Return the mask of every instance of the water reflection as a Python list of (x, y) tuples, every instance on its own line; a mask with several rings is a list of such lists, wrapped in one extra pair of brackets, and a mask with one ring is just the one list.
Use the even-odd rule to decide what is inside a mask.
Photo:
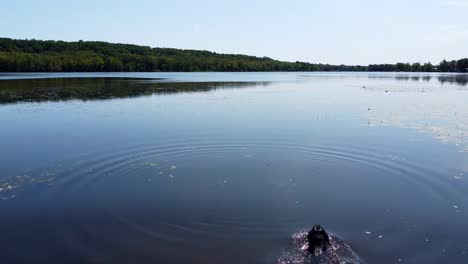
[[(168, 76), (147, 74), (153, 78), (83, 78), (0, 81), (3, 104), (68, 100), (95, 100), (141, 96), (148, 97), (81, 103), (0, 105), (0, 119), (4, 125), (0, 131), (0, 235), (0, 247), (9, 249), (1, 254), (4, 263), (67, 263), (92, 261), (103, 263), (189, 263), (196, 259), (201, 263), (289, 263), (307, 260), (300, 250), (304, 244), (301, 231), (316, 223), (323, 223), (342, 240), (337, 246), (349, 246), (368, 263), (466, 263), (468, 205), (466, 156), (450, 144), (442, 144), (428, 136), (401, 127), (425, 127), (434, 133), (453, 138), (457, 143), (468, 142), (468, 112), (466, 88), (455, 82), (441, 85), (438, 74), (405, 74), (413, 78), (399, 80), (396, 74), (340, 73), (298, 73), (227, 74), (213, 73), (197, 84), (193, 74), (179, 75), (178, 83)], [(185, 92), (185, 96), (147, 96), (147, 95)]]
[(468, 76), (464, 75), (456, 75), (454, 76), (439, 76), (438, 79), (441, 84), (448, 83), (453, 84), (457, 84), (465, 86), (468, 84)]
[(152, 95), (155, 94), (168, 94), (188, 92), (204, 92), (219, 89), (224, 89), (229, 88), (234, 89), (258, 85), (267, 85), (269, 82), (164, 82), (160, 79), (130, 78), (53, 78), (49, 79), (24, 79), (4, 80), (0, 81), (0, 104), (6, 104), (24, 102), (39, 102), (56, 101), (79, 100), (100, 100), (118, 98), (126, 98)]
[[(462, 152), (468, 152), (468, 109), (465, 102), (464, 97), (467, 90), (465, 86), (468, 82), (468, 75), (460, 75), (440, 75), (434, 76), (426, 75), (420, 76), (416, 75), (399, 75), (391, 76), (391, 78), (399, 82), (411, 82), (407, 85), (400, 85), (389, 82), (383, 82), (377, 81), (361, 87), (361, 91), (368, 93), (372, 93), (373, 101), (377, 101), (381, 104), (368, 113), (368, 126), (389, 126), (409, 128), (424, 132), (430, 133), (433, 137), (442, 142), (450, 142), (455, 144), (460, 147)], [(382, 75), (369, 77), (375, 80), (382, 78)], [(432, 83), (430, 85), (431, 80), (437, 80), (439, 85)]]
[(468, 83), (468, 75), (460, 74), (441, 74), (433, 75), (435, 74), (427, 75), (401, 74), (391, 74), (393, 75), (385, 74), (370, 74), (368, 79), (394, 79), (400, 81), (427, 82), (425, 83), (431, 82), (434, 78), (442, 85), (446, 83), (450, 84), (454, 84), (462, 86), (466, 86)]
[(415, 103), (413, 104), (400, 105), (397, 107), (390, 107), (382, 111), (375, 111), (369, 115), (368, 122), (368, 126), (395, 126), (417, 130), (421, 132), (430, 133), (436, 139), (442, 142), (449, 142), (459, 146), (461, 152), (468, 152), (468, 113), (462, 110), (461, 106), (452, 105), (419, 104)]

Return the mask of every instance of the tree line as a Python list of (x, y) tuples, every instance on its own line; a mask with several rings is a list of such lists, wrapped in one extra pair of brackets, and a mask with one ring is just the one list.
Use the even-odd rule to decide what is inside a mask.
[(436, 71), (445, 72), (468, 72), (468, 59), (463, 59), (456, 61), (443, 61), (438, 65), (414, 63), (380, 64), (374, 64), (366, 66), (354, 65), (336, 65), (299, 62), (287, 62), (275, 60), (267, 57), (261, 57), (233, 54), (220, 54), (215, 52), (194, 50), (185, 50), (169, 48), (155, 48), (126, 44), (116, 44), (104, 42), (88, 41), (67, 42), (61, 41), (21, 40), (6, 38), (0, 38), (0, 72), (140, 72), (153, 72), (162, 71), (166, 72), (223, 71), (245, 72), (250, 71), (395, 71), (432, 72)]
[(414, 64), (407, 63), (385, 64), (372, 64), (368, 66), (368, 71), (374, 71), (397, 72), (468, 72), (468, 58), (464, 58), (464, 59), (448, 61), (444, 60), (438, 65), (434, 65), (429, 62), (424, 64), (418, 63), (412, 63)]

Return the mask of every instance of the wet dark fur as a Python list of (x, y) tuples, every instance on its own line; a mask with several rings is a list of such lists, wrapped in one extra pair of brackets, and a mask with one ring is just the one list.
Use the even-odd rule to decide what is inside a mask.
[(308, 244), (308, 250), (310, 254), (315, 254), (315, 253), (317, 249), (320, 249), (325, 252), (330, 245), (330, 239), (328, 235), (324, 229), (319, 225), (315, 225), (309, 232), (307, 236)]

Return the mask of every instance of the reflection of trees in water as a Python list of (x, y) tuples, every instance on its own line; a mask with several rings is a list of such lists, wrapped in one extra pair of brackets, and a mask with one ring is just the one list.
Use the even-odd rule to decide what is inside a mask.
[(403, 75), (405, 74), (399, 75), (380, 75), (376, 74), (378, 75), (369, 75), (370, 80), (371, 79), (394, 79), (398, 81), (412, 81), (417, 82), (421, 81), (425, 82), (429, 82), (434, 78), (438, 80), (441, 84), (447, 83), (452, 84), (456, 84), (462, 86), (466, 86), (468, 83), (468, 75), (435, 75), (437, 76), (431, 75)]
[(468, 83), (468, 76), (464, 75), (459, 75), (461, 76), (439, 76), (438, 79), (442, 84), (446, 83), (464, 85), (465, 87)]
[(267, 85), (267, 82), (195, 82), (188, 83), (178, 82), (161, 82), (161, 80), (155, 79), (123, 78), (53, 78), (51, 79), (32, 79), (4, 80), (0, 81), (0, 104), (16, 103), (21, 102), (38, 102), (55, 101), (78, 100), (100, 100), (116, 98), (123, 98), (136, 97), (157, 94), (169, 94), (191, 92), (204, 92), (218, 89), (233, 88), (240, 88), (258, 85)]

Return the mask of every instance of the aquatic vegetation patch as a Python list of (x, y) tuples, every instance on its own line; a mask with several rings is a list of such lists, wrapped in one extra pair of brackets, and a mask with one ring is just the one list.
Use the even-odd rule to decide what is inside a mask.
[(29, 185), (36, 184), (44, 185), (49, 186), (53, 185), (57, 178), (54, 173), (49, 172), (45, 172), (37, 176), (32, 176), (24, 174), (24, 175), (11, 176), (5, 177), (0, 178), (0, 199), (5, 200), (11, 199), (16, 197), (16, 192)]

